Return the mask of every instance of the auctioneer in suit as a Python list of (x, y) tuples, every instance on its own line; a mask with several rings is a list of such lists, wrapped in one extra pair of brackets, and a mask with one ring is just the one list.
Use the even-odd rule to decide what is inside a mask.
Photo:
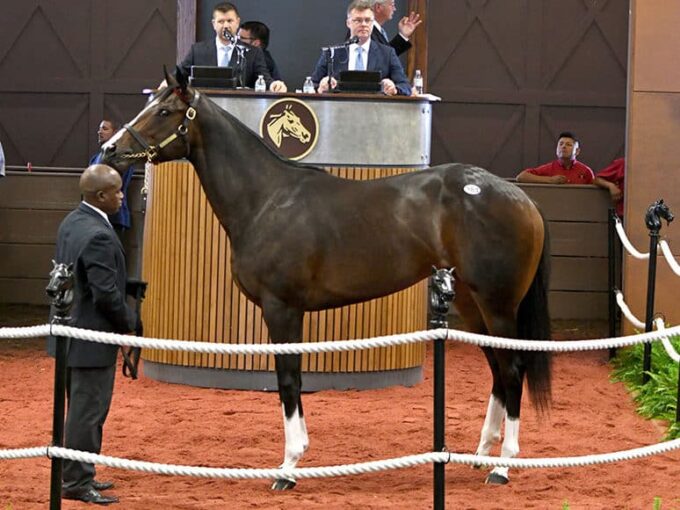
[[(388, 78), (394, 82), (399, 95), (405, 95), (407, 96), (411, 94), (411, 86), (400, 62), (393, 48), (388, 46), (371, 41), (369, 49), (366, 70), (371, 71), (380, 71), (382, 79)], [(338, 81), (340, 72), (348, 70), (349, 58), (348, 52), (357, 46), (353, 44), (345, 48), (340, 48), (335, 51), (333, 70), (333, 77)], [(312, 80), (316, 88), (323, 77), (328, 76), (328, 69), (327, 52), (323, 50), (312, 76)]]
[[(242, 86), (253, 88), (258, 75), (263, 75), (268, 88), (272, 81), (272, 78), (267, 67), (264, 55), (261, 49), (244, 43), (238, 43), (244, 50), (245, 61), (243, 65)], [(192, 45), (188, 53), (179, 65), (187, 77), (190, 73), (192, 65), (203, 66), (218, 66), (216, 39), (213, 39), (197, 42)], [(236, 73), (238, 54), (237, 49), (233, 49), (229, 63)]]

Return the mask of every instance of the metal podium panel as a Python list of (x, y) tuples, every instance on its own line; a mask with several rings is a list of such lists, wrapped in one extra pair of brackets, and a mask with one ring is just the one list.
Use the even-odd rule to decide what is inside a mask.
[(362, 95), (358, 96), (329, 94), (323, 95), (293, 94), (289, 95), (269, 94), (258, 94), (234, 92), (230, 94), (207, 93), (211, 100), (234, 116), (260, 136), (263, 119), (272, 106), (287, 99), (303, 104), (313, 111), (318, 121), (318, 132), (314, 147), (298, 160), (303, 163), (325, 166), (376, 166), (422, 168), (429, 167), (432, 107), (427, 99)]

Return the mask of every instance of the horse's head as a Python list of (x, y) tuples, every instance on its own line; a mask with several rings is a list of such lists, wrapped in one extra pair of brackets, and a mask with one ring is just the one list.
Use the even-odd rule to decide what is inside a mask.
[(304, 127), (298, 115), (293, 112), (288, 105), (282, 114), (284, 120), (282, 127), (285, 136), (286, 135), (291, 136), (299, 140), (303, 143), (308, 143), (311, 138), (311, 134), (308, 129)]
[(453, 274), (454, 268), (448, 269), (444, 268), (438, 269), (434, 266), (432, 270), (430, 292), (430, 308), (433, 314), (442, 316), (448, 313), (450, 304), (455, 297), (454, 282)]
[(190, 147), (194, 134), (190, 128), (191, 122), (197, 114), (195, 106), (199, 98), (199, 93), (187, 85), (186, 78), (178, 67), (176, 78), (165, 71), (167, 87), (160, 89), (149, 101), (139, 114), (114, 135), (109, 141), (102, 146), (103, 156), (103, 163), (110, 165), (122, 172), (133, 163), (142, 161), (161, 162), (189, 157)]
[(663, 198), (650, 205), (645, 216), (645, 222), (648, 229), (658, 232), (662, 225), (661, 220), (664, 219), (667, 221), (667, 225), (673, 221), (674, 217), (668, 206), (664, 203)]
[(444, 268), (438, 269), (433, 266), (431, 280), (433, 289), (442, 296), (442, 298), (448, 301), (452, 301), (455, 296), (453, 272), (454, 268), (448, 269)]
[(299, 140), (303, 143), (308, 143), (311, 139), (311, 134), (308, 129), (304, 127), (298, 115), (293, 112), (289, 104), (280, 114), (271, 115), (272, 120), (267, 124), (267, 130), (270, 137), (277, 147), (281, 147), (282, 137), (293, 137)]
[(53, 259), (53, 268), (49, 275), (50, 278), (46, 290), (47, 295), (52, 299), (52, 303), (56, 309), (61, 311), (70, 309), (73, 299), (73, 264), (56, 263)]

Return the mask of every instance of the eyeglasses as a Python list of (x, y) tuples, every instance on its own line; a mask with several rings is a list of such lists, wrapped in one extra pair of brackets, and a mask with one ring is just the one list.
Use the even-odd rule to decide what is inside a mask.
[(366, 17), (364, 18), (351, 18), (350, 20), (353, 24), (357, 25), (364, 24), (372, 24), (374, 20), (372, 17)]

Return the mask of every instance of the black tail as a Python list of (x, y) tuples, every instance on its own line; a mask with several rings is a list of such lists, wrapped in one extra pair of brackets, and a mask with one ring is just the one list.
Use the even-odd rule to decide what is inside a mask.
[[(544, 227), (544, 241), (542, 255), (535, 275), (529, 290), (520, 304), (517, 317), (518, 329), (518, 338), (527, 339), (551, 339), (550, 317), (548, 303), (548, 292), (550, 273), (550, 240), (547, 222), (541, 213)], [(527, 381), (533, 404), (538, 411), (545, 411), (550, 407), (551, 397), (551, 356), (549, 352), (529, 351), (521, 353), (525, 361)]]

